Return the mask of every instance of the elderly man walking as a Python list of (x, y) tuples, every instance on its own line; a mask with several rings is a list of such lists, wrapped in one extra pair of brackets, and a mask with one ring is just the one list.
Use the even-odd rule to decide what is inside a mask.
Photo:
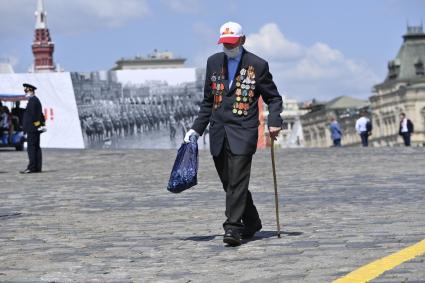
[(202, 136), (209, 122), (210, 150), (220, 179), (226, 194), (226, 219), (223, 226), (225, 232), (223, 242), (231, 246), (237, 246), (241, 244), (241, 238), (250, 238), (262, 228), (262, 223), (250, 192), (248, 188), (250, 177), (252, 157), (256, 150), (259, 121), (258, 100), (261, 96), (269, 108), (268, 124), (270, 135), (275, 140), (281, 128), (282, 122), (280, 114), (282, 110), (282, 99), (274, 83), (266, 61), (244, 49), (245, 37), (240, 24), (232, 22), (227, 22), (221, 26), (218, 44), (223, 44), (223, 52), (217, 53), (208, 58), (206, 70), (206, 77), (204, 89), (204, 97), (197, 118), (184, 138), (187, 143), (191, 135)]

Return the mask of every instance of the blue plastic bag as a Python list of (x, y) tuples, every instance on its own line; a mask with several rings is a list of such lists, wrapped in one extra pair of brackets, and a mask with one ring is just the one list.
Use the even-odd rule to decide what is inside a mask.
[(173, 166), (167, 188), (170, 192), (175, 193), (179, 193), (197, 184), (198, 158), (198, 151), (197, 138), (192, 136), (189, 143), (183, 143), (177, 152), (177, 156)]

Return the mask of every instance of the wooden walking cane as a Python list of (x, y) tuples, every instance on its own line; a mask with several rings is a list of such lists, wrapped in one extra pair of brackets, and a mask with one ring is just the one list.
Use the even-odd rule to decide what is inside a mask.
[(275, 204), (276, 217), (277, 227), (277, 235), (279, 239), (281, 236), (280, 228), (279, 215), (279, 207), (278, 192), (277, 188), (276, 171), (275, 164), (274, 145), (274, 140), (271, 136), (271, 158), (272, 164), (273, 178), (274, 184)]

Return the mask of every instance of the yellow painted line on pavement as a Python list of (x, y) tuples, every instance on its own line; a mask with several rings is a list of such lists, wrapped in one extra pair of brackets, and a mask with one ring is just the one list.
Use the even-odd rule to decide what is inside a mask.
[(403, 263), (421, 255), (425, 254), (425, 239), (417, 243), (399, 251), (363, 266), (356, 270), (332, 282), (335, 283), (362, 283), (367, 282), (379, 276), (386, 271), (390, 270)]

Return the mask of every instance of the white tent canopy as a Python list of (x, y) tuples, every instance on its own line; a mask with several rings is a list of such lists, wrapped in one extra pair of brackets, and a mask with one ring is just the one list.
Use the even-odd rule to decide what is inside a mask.
[(0, 94), (4, 94), (4, 97), (9, 96), (10, 98), (17, 95), (22, 97), (23, 89), (22, 83), (28, 83), (37, 87), (36, 94), (42, 104), (44, 113), (46, 120), (47, 132), (42, 134), (41, 141), (41, 146), (45, 148), (84, 148), (84, 144), (83, 140), (75, 97), (70, 74), (65, 72), (61, 73), (40, 73), (0, 74)]

